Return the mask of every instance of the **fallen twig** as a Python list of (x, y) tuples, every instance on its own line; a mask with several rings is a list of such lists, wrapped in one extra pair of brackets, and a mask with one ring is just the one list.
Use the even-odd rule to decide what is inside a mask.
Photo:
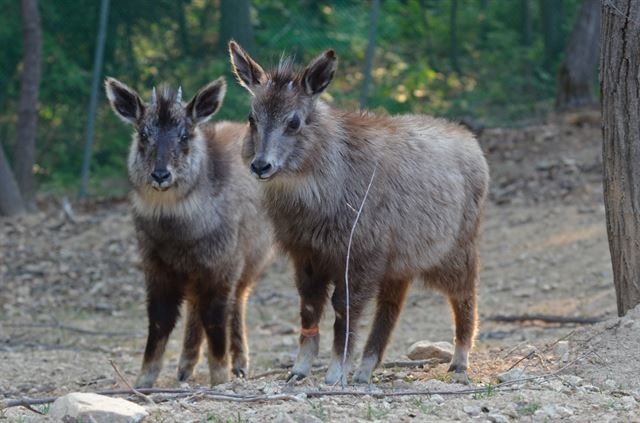
[(515, 322), (538, 321), (548, 323), (571, 324), (594, 324), (602, 321), (602, 319), (594, 317), (575, 317), (555, 315), (539, 314), (525, 314), (521, 315), (500, 315), (490, 316), (487, 320), (499, 322)]
[(153, 405), (157, 405), (151, 398), (146, 395), (142, 393), (132, 386), (121, 372), (113, 360), (109, 360), (109, 362), (113, 368), (117, 375), (126, 386), (136, 395), (141, 398), (146, 402)]
[(427, 365), (431, 366), (432, 365), (436, 365), (440, 363), (437, 359), (427, 359), (423, 360), (401, 361), (392, 361), (383, 363), (382, 368), (392, 368), (396, 367), (403, 368), (419, 368)]
[[(552, 343), (546, 346), (542, 351), (543, 353), (548, 351), (554, 346), (561, 341), (568, 338), (575, 333), (575, 330), (572, 330), (572, 331), (565, 335), (557, 339)], [(510, 371), (523, 361), (531, 357), (537, 353), (537, 349), (536, 351), (535, 349), (529, 353), (525, 356), (516, 361), (514, 364), (507, 369), (507, 371)]]
[[(271, 394), (247, 395), (222, 393), (210, 388), (182, 389), (160, 388), (149, 388), (137, 389), (141, 394), (174, 394), (176, 398), (187, 396), (200, 395), (213, 400), (239, 402), (257, 402), (287, 400), (299, 401), (305, 398), (314, 398), (330, 396), (369, 396), (375, 398), (382, 398), (408, 396), (455, 395), (462, 395), (484, 393), (489, 390), (496, 392), (515, 391), (522, 388), (509, 386), (535, 380), (539, 381), (555, 377), (574, 364), (592, 354), (592, 352), (588, 352), (555, 371), (545, 374), (517, 379), (500, 383), (492, 386), (454, 390), (387, 390), (373, 391), (368, 388), (361, 390), (326, 390), (301, 391), (279, 394)], [(50, 397), (37, 399), (26, 398), (0, 401), (0, 410), (18, 406), (30, 406), (54, 402), (59, 397)], [(131, 390), (104, 390), (93, 392), (100, 395), (112, 396), (117, 395), (131, 395), (136, 393)]]

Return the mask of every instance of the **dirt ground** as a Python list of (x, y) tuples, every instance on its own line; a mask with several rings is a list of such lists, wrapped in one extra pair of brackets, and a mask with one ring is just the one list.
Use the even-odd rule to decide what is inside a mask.
[[(304, 391), (341, 389), (324, 386), (322, 368), (329, 360), (332, 313), (327, 312), (321, 326), (322, 340), (317, 372), (293, 387), (285, 384), (286, 367), (292, 364), (297, 348), (298, 300), (287, 261), (279, 257), (257, 286), (250, 301), (248, 320), (252, 365), (250, 380), (236, 380), (217, 388), (223, 393), (292, 393), (298, 400), (238, 403), (195, 397), (177, 399), (155, 396), (158, 406), (148, 406), (151, 421), (275, 422), (366, 421), (412, 422), (433, 421), (640, 421), (640, 307), (623, 319), (617, 319), (602, 200), (600, 127), (581, 121), (561, 119), (547, 124), (514, 129), (488, 129), (480, 137), (492, 170), (492, 187), (485, 215), (481, 249), (482, 263), (479, 302), (480, 327), (476, 348), (472, 351), (470, 377), (474, 386), (487, 388), (483, 393), (452, 395), (445, 394), (381, 398), (342, 396), (305, 398)], [(109, 361), (113, 360), (129, 380), (135, 380), (145, 341), (146, 323), (142, 277), (127, 203), (110, 200), (74, 205), (74, 215), (65, 214), (60, 203), (50, 200), (42, 213), (0, 221), (0, 398), (43, 397), (71, 392), (123, 388)], [(452, 341), (453, 333), (448, 306), (442, 295), (416, 287), (411, 292), (384, 361), (406, 361), (407, 347), (417, 340)], [(373, 393), (404, 390), (460, 390), (468, 387), (449, 382), (445, 363), (424, 368), (394, 367), (377, 370), (373, 386), (355, 388)], [(602, 324), (581, 326), (539, 322), (497, 322), (493, 317), (536, 313), (603, 319)], [(171, 337), (159, 386), (174, 387), (182, 327)], [(497, 376), (514, 365), (527, 376), (546, 375), (561, 369), (556, 375), (496, 389)], [(23, 408), (13, 408), (0, 413), (8, 421), (32, 421), (48, 419)], [(189, 386), (207, 385), (208, 376), (204, 359)]]

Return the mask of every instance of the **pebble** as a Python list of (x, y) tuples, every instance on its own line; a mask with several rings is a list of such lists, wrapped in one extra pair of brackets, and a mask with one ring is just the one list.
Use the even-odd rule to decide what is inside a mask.
[(273, 421), (273, 423), (295, 423), (295, 421), (292, 417), (285, 413), (282, 412), (278, 414), (278, 415)]
[(549, 404), (544, 406), (535, 412), (535, 416), (543, 418), (558, 419), (571, 416), (574, 414), (572, 409), (567, 407), (554, 404)]
[(407, 356), (412, 360), (436, 359), (441, 362), (448, 362), (452, 359), (453, 353), (453, 345), (448, 342), (433, 342), (424, 340), (413, 343), (408, 349)]
[(555, 350), (556, 355), (560, 358), (562, 362), (568, 362), (569, 360), (569, 356), (570, 350), (568, 341), (559, 341), (555, 346), (554, 350)]
[(441, 404), (444, 403), (444, 399), (441, 395), (437, 394), (435, 394), (431, 396), (430, 399), (437, 404)]
[(474, 405), (467, 405), (463, 406), (463, 411), (467, 414), (471, 416), (478, 416), (480, 415), (482, 411), (480, 406)]
[(625, 396), (620, 399), (621, 407), (626, 410), (630, 410), (635, 408), (637, 407), (637, 403), (635, 399), (633, 397), (629, 396)]
[(518, 410), (518, 406), (516, 403), (512, 402), (506, 405), (502, 411), (504, 414), (510, 417), (517, 418), (519, 415)]
[(501, 382), (509, 382), (515, 380), (524, 378), (528, 376), (526, 372), (522, 369), (518, 368), (515, 368), (503, 373), (502, 373), (498, 375), (498, 380)]
[(494, 413), (489, 413), (487, 416), (488, 420), (495, 423), (508, 423), (509, 419), (503, 415), (502, 414)]
[(582, 384), (582, 378), (578, 377), (580, 376), (572, 375), (566, 375), (568, 376), (564, 376), (563, 380), (567, 383), (573, 386), (578, 386)]

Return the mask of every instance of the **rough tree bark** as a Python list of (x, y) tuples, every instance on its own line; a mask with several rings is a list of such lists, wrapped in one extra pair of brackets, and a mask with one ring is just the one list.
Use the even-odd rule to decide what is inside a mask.
[(21, 0), (21, 7), (23, 42), (23, 55), (20, 96), (18, 110), (17, 137), (15, 151), (15, 176), (26, 207), (31, 210), (35, 209), (35, 178), (33, 172), (33, 167), (35, 163), (35, 141), (37, 125), (37, 105), (41, 72), (41, 61), (42, 39), (40, 19), (37, 0)]
[(604, 194), (608, 236), (612, 262), (618, 312), (620, 317), (640, 302), (640, 166), (640, 72), (640, 0), (608, 0), (603, 2), (600, 67), (601, 106), (603, 118), (603, 142)]
[(0, 146), (0, 216), (8, 216), (21, 213), (25, 211), (22, 198), (17, 184), (1, 145)]
[(250, 17), (250, 0), (220, 0), (220, 7), (221, 14), (220, 19), (220, 30), (219, 47), (224, 54), (227, 54), (229, 40), (233, 39), (239, 43), (242, 47), (250, 53), (255, 53), (255, 42), (253, 30)]
[(558, 77), (558, 89), (555, 107), (559, 110), (576, 109), (594, 104), (593, 89), (593, 84), (596, 76), (599, 53), (600, 31), (600, 0), (584, 0), (575, 23), (566, 49), (565, 58), (560, 67)]

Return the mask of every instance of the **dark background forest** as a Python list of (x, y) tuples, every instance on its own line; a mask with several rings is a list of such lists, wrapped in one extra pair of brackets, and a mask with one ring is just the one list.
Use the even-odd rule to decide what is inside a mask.
[[(115, 76), (148, 96), (152, 87), (164, 83), (183, 86), (186, 98), (206, 82), (224, 74), (229, 83), (229, 90), (218, 119), (246, 119), (248, 95), (233, 82), (226, 50), (227, 39), (235, 37), (262, 63), (276, 63), (283, 54), (292, 54), (303, 63), (327, 48), (336, 48), (340, 61), (337, 79), (329, 92), (330, 100), (340, 107), (357, 109), (361, 103), (370, 109), (396, 114), (410, 112), (436, 114), (482, 126), (519, 126), (541, 119), (554, 109), (558, 95), (558, 74), (582, 0), (451, 0), (389, 0), (380, 2), (376, 35), (370, 32), (374, 3), (366, 1), (259, 0), (245, 1), (209, 0), (111, 0), (108, 14), (102, 76)], [(36, 154), (33, 170), (40, 193), (77, 193), (80, 178), (100, 11), (100, 0), (60, 0), (39, 2), (42, 46), (42, 68), (37, 110)], [(0, 0), (0, 46), (0, 143), (12, 167), (15, 163), (21, 74), (23, 69), (23, 36), (19, 1)], [(92, 195), (120, 195), (126, 191), (125, 163), (130, 131), (111, 114), (100, 88), (88, 193)], [(362, 100), (367, 47), (373, 34), (375, 47), (368, 92)], [(590, 65), (590, 90), (596, 92), (596, 66)]]

